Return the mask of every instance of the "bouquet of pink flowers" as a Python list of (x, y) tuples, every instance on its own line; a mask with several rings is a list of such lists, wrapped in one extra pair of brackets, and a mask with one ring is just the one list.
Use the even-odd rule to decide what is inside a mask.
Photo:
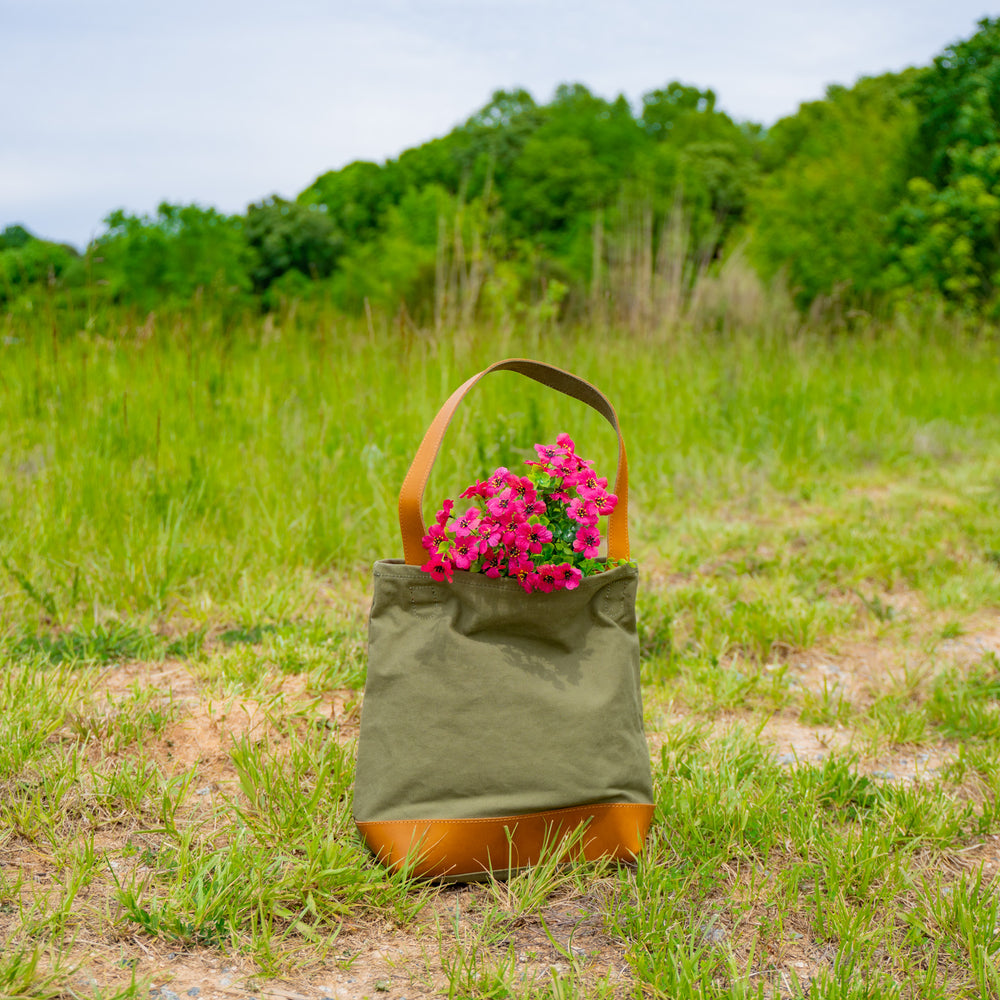
[(595, 475), (592, 462), (576, 455), (574, 443), (567, 434), (560, 434), (555, 445), (534, 445), (539, 460), (525, 462), (533, 470), (523, 477), (501, 466), (486, 480), (468, 487), (460, 496), (477, 502), (459, 517), (454, 512), (454, 502), (447, 499), (422, 542), (430, 557), (421, 568), (438, 581), (452, 580), (454, 569), (483, 573), (492, 578), (507, 577), (516, 579), (527, 592), (576, 588), (583, 576), (606, 570), (610, 564), (597, 558), (601, 541), (599, 518), (612, 514), (618, 498), (607, 490), (608, 480)]

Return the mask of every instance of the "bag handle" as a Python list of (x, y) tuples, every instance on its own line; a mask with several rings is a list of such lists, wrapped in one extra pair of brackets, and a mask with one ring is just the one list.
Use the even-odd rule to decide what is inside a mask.
[(611, 560), (627, 560), (629, 556), (628, 515), (628, 470), (626, 452), (617, 415), (611, 403), (596, 387), (575, 375), (545, 363), (527, 359), (512, 358), (496, 362), (472, 377), (455, 390), (441, 408), (427, 430), (405, 477), (399, 496), (399, 520), (406, 565), (421, 565), (426, 557), (421, 540), (426, 533), (422, 512), (423, 493), (445, 433), (458, 406), (467, 393), (486, 375), (495, 371), (513, 371), (587, 404), (607, 419), (617, 433), (619, 445), (617, 474), (614, 491), (619, 499), (608, 522), (608, 555)]

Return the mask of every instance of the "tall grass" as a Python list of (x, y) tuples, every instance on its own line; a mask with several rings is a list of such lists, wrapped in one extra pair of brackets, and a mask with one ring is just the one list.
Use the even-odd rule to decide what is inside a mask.
[[(279, 314), (233, 318), (197, 303), (172, 315), (140, 317), (110, 310), (94, 316), (8, 316), (0, 349), (0, 627), (39, 617), (53, 623), (101, 620), (109, 614), (211, 617), (280, 592), (282, 580), (349, 575), (375, 558), (399, 555), (396, 494), (416, 445), (438, 406), (459, 382), (489, 362), (508, 355), (532, 356), (573, 370), (602, 387), (619, 409), (631, 458), (637, 547), (648, 552), (661, 528), (689, 507), (767, 491), (812, 493), (865, 472), (946, 469), (953, 459), (997, 455), (1000, 444), (1000, 396), (995, 342), (988, 336), (874, 327), (853, 335), (755, 330), (720, 334), (679, 322), (652, 334), (527, 326), (519, 329), (469, 328), (433, 336), (383, 316), (348, 322), (320, 304), (294, 303)], [(613, 467), (614, 438), (594, 414), (512, 374), (501, 374), (483, 384), (456, 418), (427, 492), (431, 503), (498, 464), (519, 463), (534, 442), (569, 430), (605, 470)]]
[[(279, 314), (235, 316), (201, 303), (157, 317), (114, 311), (8, 316), (0, 335), (0, 910), (0, 996), (64, 997), (94, 970), (103, 997), (145, 996), (154, 980), (188, 994), (199, 962), (235, 961), (258, 996), (272, 977), (321, 975), (346, 993), (406, 988), (457, 996), (876, 997), (974, 998), (1000, 995), (996, 881), (1000, 669), (982, 611), (1000, 607), (1000, 412), (995, 340), (937, 326), (919, 331), (854, 319), (853, 335), (760, 318), (732, 328), (699, 320), (691, 298), (671, 317), (622, 333), (610, 315), (583, 329), (549, 329), (543, 321), (420, 332), (404, 316), (346, 322), (319, 304), (289, 303)], [(517, 353), (568, 366), (604, 388), (620, 410), (631, 456), (634, 552), (644, 571), (639, 630), (658, 810), (644, 856), (635, 867), (563, 869), (547, 864), (506, 884), (439, 892), (373, 866), (350, 830), (352, 749), (365, 664), (360, 571), (374, 557), (399, 554), (395, 494), (424, 428), (453, 386), (489, 361)], [(486, 381), (456, 418), (428, 492), (429, 504), (565, 428), (607, 470), (614, 463), (614, 438), (597, 416), (509, 373)], [(785, 726), (797, 735), (792, 754), (771, 753)], [(310, 608), (345, 591), (353, 608)], [(193, 964), (166, 962), (167, 948), (182, 949)]]

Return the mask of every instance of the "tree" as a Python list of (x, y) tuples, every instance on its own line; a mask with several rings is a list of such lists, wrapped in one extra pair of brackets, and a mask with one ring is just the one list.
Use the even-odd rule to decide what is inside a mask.
[(275, 280), (293, 269), (308, 278), (325, 278), (332, 273), (344, 248), (343, 236), (327, 213), (318, 206), (287, 201), (276, 195), (260, 203), (249, 206), (246, 218), (246, 240), (256, 256), (249, 272), (256, 292), (263, 291)]
[(975, 36), (949, 47), (917, 76), (909, 92), (919, 114), (919, 125), (910, 148), (911, 179), (904, 199), (892, 219), (892, 260), (887, 282), (898, 290), (913, 288), (934, 292), (967, 309), (1000, 309), (1000, 67), (1000, 19), (983, 19)]
[(675, 128), (686, 119), (693, 115), (710, 115), (715, 113), (716, 94), (711, 90), (703, 90), (673, 80), (663, 88), (652, 90), (643, 95), (640, 124), (648, 135), (660, 141), (671, 138)]
[(881, 290), (888, 255), (889, 217), (905, 191), (905, 162), (916, 124), (913, 108), (904, 95), (910, 74), (861, 79), (853, 88), (830, 86), (825, 100), (802, 105), (796, 114), (778, 122), (767, 135), (761, 151), (765, 177), (750, 199), (750, 256), (766, 277), (784, 269), (802, 307), (841, 286), (858, 295)]
[(381, 230), (385, 214), (390, 207), (398, 203), (403, 193), (402, 180), (398, 170), (391, 165), (382, 166), (368, 161), (356, 161), (337, 171), (330, 171), (320, 176), (297, 197), (297, 203), (307, 206), (322, 206), (335, 228), (349, 244), (370, 239)]
[[(57, 283), (73, 267), (79, 256), (72, 247), (40, 240), (32, 236), (22, 226), (7, 228), (3, 234), (4, 242), (0, 251), (0, 304), (11, 302), (34, 287)], [(11, 239), (7, 242), (11, 230), (17, 230)], [(23, 234), (28, 237), (22, 240)]]
[(950, 46), (916, 77), (910, 92), (919, 114), (919, 124), (911, 150), (912, 175), (925, 178), (938, 188), (945, 187), (959, 173), (964, 172), (963, 164), (955, 159), (977, 148), (1000, 144), (1000, 18), (979, 21), (979, 30), (969, 39)]
[(163, 202), (158, 207), (155, 217), (132, 215), (119, 208), (104, 220), (108, 230), (96, 240), (96, 256), (101, 259), (99, 271), (110, 283), (114, 297), (152, 309), (164, 298), (187, 299), (199, 288), (210, 289), (226, 298), (249, 290), (248, 266), (250, 262), (241, 219), (195, 205), (179, 205)]
[(405, 301), (410, 311), (425, 318), (429, 315), (434, 294), (442, 222), (447, 230), (453, 223), (457, 207), (454, 197), (440, 185), (427, 185), (419, 190), (409, 190), (397, 205), (388, 209), (383, 230), (376, 239), (350, 247), (331, 283), (335, 300), (343, 307), (358, 312), (366, 301), (392, 309)]
[(16, 249), (22, 247), (32, 240), (36, 239), (26, 228), (19, 224), (14, 224), (6, 227), (0, 234), (0, 251), (11, 249)]

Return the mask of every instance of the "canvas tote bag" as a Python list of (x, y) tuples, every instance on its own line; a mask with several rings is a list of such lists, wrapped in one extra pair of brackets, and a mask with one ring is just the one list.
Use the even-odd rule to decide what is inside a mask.
[(653, 814), (649, 753), (643, 730), (635, 604), (638, 572), (627, 564), (582, 579), (577, 589), (526, 593), (517, 580), (455, 570), (453, 582), (436, 582), (424, 571), (422, 494), (446, 429), (461, 400), (480, 379), (494, 371), (513, 371), (590, 405), (609, 421), (618, 435), (617, 503), (608, 524), (608, 556), (613, 560), (629, 559), (627, 460), (616, 413), (601, 391), (570, 373), (537, 361), (510, 359), (493, 364), (461, 385), (442, 407), (423, 438), (400, 492), (399, 517), (405, 558), (377, 561), (369, 628), (369, 663), (363, 702), (354, 793), (354, 818), (363, 841), (382, 863), (426, 877), (465, 881), (536, 864), (544, 846), (585, 823), (576, 855), (632, 860), (641, 849)]

